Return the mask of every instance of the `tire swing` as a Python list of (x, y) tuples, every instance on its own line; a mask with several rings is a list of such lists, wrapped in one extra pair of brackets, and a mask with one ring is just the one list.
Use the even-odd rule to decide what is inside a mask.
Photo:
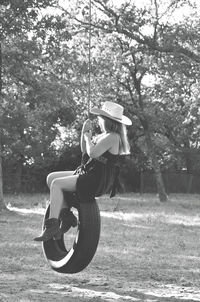
[[(43, 252), (46, 259), (52, 269), (60, 273), (69, 274), (77, 273), (83, 270), (91, 261), (96, 251), (98, 245), (100, 234), (100, 226), (101, 224), (99, 208), (95, 199), (87, 203), (79, 203), (76, 193), (63, 192), (64, 196), (64, 200), (77, 217), (78, 223), (76, 230), (70, 230), (65, 234), (62, 235), (61, 239), (57, 240), (51, 239), (43, 243)], [(88, 114), (89, 116), (90, 104), (90, 89), (91, 51), (91, 0), (89, 0), (89, 78), (88, 101)], [(43, 228), (44, 230), (44, 221), (49, 217), (50, 207), (48, 206), (44, 217)], [(67, 242), (69, 238), (70, 244), (68, 242)]]
[[(85, 203), (80, 203), (75, 193), (64, 192), (64, 198), (67, 203), (70, 207), (73, 212), (76, 211), (76, 215), (78, 219), (78, 225), (76, 230), (73, 230), (73, 234), (70, 234), (70, 231), (63, 235), (60, 240), (51, 239), (43, 243), (43, 251), (46, 259), (52, 269), (60, 273), (70, 274), (77, 273), (84, 269), (91, 261), (96, 251), (98, 245), (100, 234), (100, 213), (99, 208), (95, 199), (91, 202)], [(67, 237), (71, 237), (71, 245), (68, 249), (66, 245)], [(49, 216), (49, 205), (44, 218), (45, 221)]]

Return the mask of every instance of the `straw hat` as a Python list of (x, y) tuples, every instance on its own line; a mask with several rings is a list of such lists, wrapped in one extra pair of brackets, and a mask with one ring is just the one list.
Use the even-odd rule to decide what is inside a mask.
[(132, 125), (132, 121), (127, 117), (124, 114), (123, 116), (124, 107), (116, 103), (108, 101), (107, 101), (102, 105), (101, 109), (97, 108), (92, 108), (90, 112), (92, 114), (104, 116), (116, 121), (123, 124), (128, 125)]

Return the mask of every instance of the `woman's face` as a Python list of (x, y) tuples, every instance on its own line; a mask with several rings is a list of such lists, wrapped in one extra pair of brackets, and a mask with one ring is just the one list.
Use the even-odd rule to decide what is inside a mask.
[(102, 132), (106, 132), (105, 131), (104, 119), (100, 116), (98, 116), (98, 121), (100, 128)]

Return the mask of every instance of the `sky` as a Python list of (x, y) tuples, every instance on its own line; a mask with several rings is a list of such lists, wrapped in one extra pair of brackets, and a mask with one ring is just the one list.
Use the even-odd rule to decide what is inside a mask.
[[(109, 0), (109, 3), (112, 4), (117, 7), (120, 7), (123, 3), (128, 2), (133, 3), (139, 8), (150, 7), (148, 6), (153, 7), (154, 5), (154, 0)], [(194, 11), (195, 10), (190, 8), (186, 5), (184, 5), (175, 12), (172, 16), (170, 21), (175, 22), (183, 20), (186, 17), (191, 15)], [(159, 15), (163, 13), (169, 5), (171, 1), (169, 0), (157, 0), (157, 2), (159, 6)], [(66, 9), (69, 5), (69, 3), (73, 4), (73, 0), (59, 0), (61, 6), (66, 7)], [(190, 0), (190, 2), (197, 6), (197, 11), (200, 11), (200, 0)], [(90, 0), (86, 0), (85, 3), (90, 3)], [(160, 6), (159, 3), (163, 3)], [(167, 18), (169, 17), (168, 15)]]

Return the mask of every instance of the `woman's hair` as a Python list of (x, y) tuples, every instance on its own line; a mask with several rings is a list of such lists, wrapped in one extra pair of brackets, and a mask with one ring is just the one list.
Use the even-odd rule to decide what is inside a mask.
[(123, 155), (130, 154), (130, 147), (127, 134), (127, 130), (125, 125), (120, 123), (116, 121), (101, 115), (101, 117), (104, 121), (104, 126), (106, 131), (109, 132), (118, 133), (120, 137), (119, 152), (120, 155)]

